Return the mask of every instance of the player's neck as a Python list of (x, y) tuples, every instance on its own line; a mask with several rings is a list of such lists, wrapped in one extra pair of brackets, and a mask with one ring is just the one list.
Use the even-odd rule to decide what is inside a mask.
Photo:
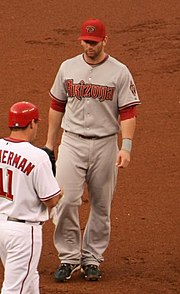
[(26, 131), (13, 131), (11, 132), (9, 137), (15, 140), (28, 141), (29, 141), (29, 137)]

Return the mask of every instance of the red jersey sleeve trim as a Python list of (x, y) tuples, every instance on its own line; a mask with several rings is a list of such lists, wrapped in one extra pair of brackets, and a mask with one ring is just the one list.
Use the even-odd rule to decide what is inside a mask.
[(65, 109), (67, 101), (57, 100), (59, 99), (55, 98), (50, 92), (50, 95), (51, 99), (50, 106), (53, 110), (60, 112), (63, 112), (64, 114), (65, 110)]
[(136, 106), (132, 106), (119, 110), (120, 117), (121, 121), (124, 120), (132, 118), (137, 116), (137, 110)]
[(132, 102), (128, 104), (124, 105), (121, 107), (119, 107), (119, 111), (126, 108), (133, 106), (139, 105), (142, 103), (139, 101), (136, 101)]
[(41, 201), (45, 201), (49, 200), (58, 195), (61, 191), (61, 188), (60, 190), (53, 194), (54, 195), (49, 195), (49, 196), (42, 198), (43, 197), (39, 197)]

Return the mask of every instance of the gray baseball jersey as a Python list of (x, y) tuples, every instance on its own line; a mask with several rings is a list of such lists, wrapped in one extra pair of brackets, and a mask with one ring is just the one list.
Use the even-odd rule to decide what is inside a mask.
[(56, 77), (50, 92), (53, 98), (62, 101), (67, 101), (65, 114), (62, 123), (62, 128), (71, 132), (86, 136), (105, 136), (119, 132), (118, 116), (120, 110), (129, 106), (140, 104), (140, 102), (134, 83), (131, 73), (126, 66), (109, 55), (106, 60), (100, 66), (87, 64), (84, 60), (82, 54), (67, 60), (62, 63)]

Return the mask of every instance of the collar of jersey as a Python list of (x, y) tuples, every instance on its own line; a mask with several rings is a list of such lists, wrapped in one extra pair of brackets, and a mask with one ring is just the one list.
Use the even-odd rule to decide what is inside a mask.
[(105, 62), (109, 57), (109, 55), (107, 54), (104, 59), (100, 62), (96, 64), (88, 63), (85, 59), (83, 54), (83, 57), (84, 61), (89, 65), (93, 67), (95, 67)]
[(5, 138), (4, 139), (4, 140), (16, 143), (24, 142), (28, 142), (26, 140), (16, 139), (11, 137), (7, 137)]

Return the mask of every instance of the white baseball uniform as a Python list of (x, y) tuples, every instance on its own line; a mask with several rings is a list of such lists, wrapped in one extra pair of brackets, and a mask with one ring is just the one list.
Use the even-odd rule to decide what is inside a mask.
[[(132, 76), (127, 67), (109, 55), (101, 64), (93, 65), (86, 63), (81, 53), (80, 55), (65, 61), (61, 65), (50, 92), (51, 97), (61, 105), (66, 104), (65, 111), (62, 122), (62, 127), (64, 131), (59, 149), (57, 164), (57, 179), (60, 185), (64, 185), (65, 197), (61, 202), (57, 214), (57, 222), (54, 235), (54, 241), (62, 263), (68, 263), (75, 264), (82, 263), (82, 265), (93, 264), (98, 265), (103, 259), (103, 254), (109, 243), (110, 231), (110, 217), (111, 203), (116, 183), (117, 173), (116, 161), (118, 152), (117, 135), (119, 132), (119, 123), (118, 121), (119, 111), (128, 107), (140, 104)], [(84, 189), (85, 180), (87, 182), (91, 207), (88, 221), (83, 235), (82, 250), (81, 249), (81, 233), (78, 210)]]
[(5, 269), (4, 281), (1, 292), (3, 294), (39, 294), (39, 275), (37, 269), (41, 252), (42, 242), (42, 223), (48, 220), (48, 208), (41, 202), (52, 198), (57, 195), (60, 191), (58, 184), (53, 175), (50, 161), (48, 155), (42, 150), (25, 141), (16, 140), (9, 138), (0, 138), (0, 233), (0, 256)]

